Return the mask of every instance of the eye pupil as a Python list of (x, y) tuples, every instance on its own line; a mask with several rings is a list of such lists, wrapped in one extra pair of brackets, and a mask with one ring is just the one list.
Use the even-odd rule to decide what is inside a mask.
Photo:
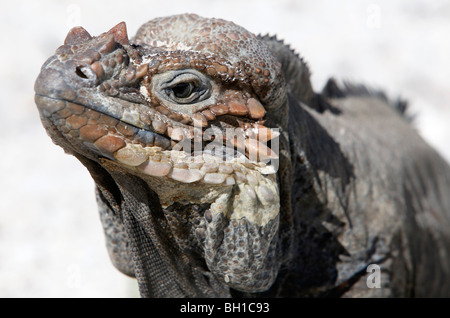
[(190, 82), (186, 83), (180, 83), (176, 85), (172, 88), (173, 94), (174, 92), (175, 97), (180, 98), (185, 98), (189, 97), (192, 93), (194, 89), (194, 84)]

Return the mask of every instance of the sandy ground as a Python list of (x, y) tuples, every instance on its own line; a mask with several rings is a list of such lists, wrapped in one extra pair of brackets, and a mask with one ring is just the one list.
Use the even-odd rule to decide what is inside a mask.
[(417, 115), (415, 124), (419, 132), (450, 162), (450, 113), (450, 40), (450, 1), (444, 1), (342, 1), (307, 1), (283, 0), (269, 1), (241, 0), (101, 1), (16, 1), (3, 2), (0, 14), (0, 131), (0, 297), (138, 297), (136, 283), (115, 270), (108, 259), (94, 197), (94, 184), (87, 172), (76, 160), (52, 144), (41, 125), (33, 99), (33, 84), (42, 64), (63, 41), (68, 30), (74, 25), (83, 25), (93, 36), (105, 31), (120, 21), (126, 21), (129, 33), (133, 35), (141, 24), (155, 17), (187, 12), (231, 20), (256, 33), (277, 34), (305, 57), (312, 69), (312, 80), (316, 90), (320, 90), (328, 77), (359, 81), (385, 90), (390, 97), (402, 96), (410, 101), (410, 110)]

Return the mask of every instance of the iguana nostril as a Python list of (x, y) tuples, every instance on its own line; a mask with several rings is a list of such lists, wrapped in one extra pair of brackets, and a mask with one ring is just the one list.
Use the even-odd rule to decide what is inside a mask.
[(77, 75), (81, 78), (86, 79), (88, 79), (88, 77), (85, 73), (85, 70), (84, 72), (82, 68), (84, 67), (80, 67), (78, 66), (75, 71), (76, 75)]

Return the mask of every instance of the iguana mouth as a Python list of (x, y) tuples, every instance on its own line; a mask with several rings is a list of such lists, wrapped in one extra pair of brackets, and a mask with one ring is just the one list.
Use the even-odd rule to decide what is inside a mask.
[[(78, 149), (94, 152), (98, 156), (110, 159), (131, 171), (150, 177), (159, 178), (158, 183), (166, 181), (178, 182), (187, 184), (198, 183), (206, 185), (227, 186), (238, 184), (245, 184), (253, 187), (255, 192), (261, 202), (271, 203), (275, 200), (274, 195), (275, 189), (266, 181), (267, 175), (273, 175), (270, 179), (275, 180), (276, 164), (270, 164), (270, 160), (276, 159), (276, 155), (263, 157), (261, 153), (252, 155), (252, 151), (241, 151), (235, 147), (238, 137), (230, 127), (228, 131), (235, 139), (220, 136), (221, 142), (210, 140), (213, 136), (209, 135), (207, 144), (202, 138), (209, 132), (196, 126), (200, 138), (197, 143), (194, 135), (187, 139), (183, 132), (193, 133), (194, 130), (179, 129), (177, 136), (173, 130), (171, 135), (182, 138), (171, 139), (166, 135), (159, 134), (154, 131), (136, 127), (129, 122), (133, 119), (127, 119), (128, 123), (99, 111), (94, 110), (90, 107), (70, 102), (37, 95), (36, 102), (51, 120), (60, 132)], [(214, 130), (214, 137), (218, 137), (222, 131)], [(228, 140), (231, 146), (227, 147), (221, 140)], [(246, 140), (238, 140), (242, 143)]]

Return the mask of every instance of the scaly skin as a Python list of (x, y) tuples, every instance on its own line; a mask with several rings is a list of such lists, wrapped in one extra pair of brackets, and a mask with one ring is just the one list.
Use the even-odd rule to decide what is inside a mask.
[[(125, 24), (120, 24), (108, 32), (92, 39), (82, 28), (73, 29), (55, 55), (47, 61), (36, 83), (36, 100), (45, 123), (57, 130), (76, 152), (94, 160), (110, 159), (146, 181), (157, 194), (162, 207), (166, 209), (177, 202), (186, 201), (193, 205), (209, 206), (203, 213), (210, 216), (211, 220), (188, 229), (197, 236), (196, 248), (199, 254), (203, 254), (209, 269), (227, 285), (240, 290), (253, 292), (265, 290), (273, 284), (280, 265), (275, 256), (276, 252), (279, 206), (279, 194), (274, 168), (266, 164), (262, 159), (277, 159), (276, 154), (263, 144), (276, 136), (276, 131), (262, 126), (266, 110), (275, 111), (281, 107), (280, 95), (283, 79), (280, 74), (279, 65), (266, 47), (252, 34), (240, 27), (221, 20), (209, 20), (190, 15), (151, 21), (140, 29), (132, 46), (127, 39)], [(197, 86), (192, 98), (178, 98), (171, 89), (180, 83), (193, 83)], [(174, 37), (185, 24), (189, 24), (191, 38), (186, 37), (183, 43), (163, 40)], [(234, 151), (225, 156), (221, 143), (241, 150), (241, 156), (236, 158)], [(238, 127), (232, 138), (227, 138), (225, 128)], [(252, 63), (245, 63), (250, 56)], [(186, 150), (192, 143), (193, 149)]]
[[(93, 38), (81, 27), (71, 29), (62, 46), (44, 64), (35, 85), (36, 101), (45, 128), (54, 142), (79, 159), (89, 170), (97, 185), (97, 196), (111, 260), (118, 269), (137, 278), (142, 297), (191, 297), (248, 295), (283, 296), (377, 296), (418, 295), (417, 284), (428, 281), (424, 291), (430, 295), (448, 295), (448, 289), (433, 287), (433, 274), (448, 279), (445, 269), (449, 251), (448, 214), (449, 200), (424, 190), (428, 187), (444, 192), (449, 190), (450, 169), (416, 134), (382, 97), (342, 90), (331, 81), (322, 94), (313, 93), (308, 68), (294, 52), (275, 38), (258, 37), (231, 22), (185, 14), (151, 20), (140, 28), (134, 38), (129, 41), (124, 22)], [(383, 289), (368, 289), (363, 278), (367, 265), (374, 262), (383, 266)], [(428, 206), (441, 220), (442, 229), (430, 238), (428, 225), (432, 217), (422, 206)], [(427, 254), (432, 265), (424, 271), (420, 254)], [(429, 255), (429, 246), (436, 246), (440, 253)], [(424, 213), (420, 223), (412, 216)]]

